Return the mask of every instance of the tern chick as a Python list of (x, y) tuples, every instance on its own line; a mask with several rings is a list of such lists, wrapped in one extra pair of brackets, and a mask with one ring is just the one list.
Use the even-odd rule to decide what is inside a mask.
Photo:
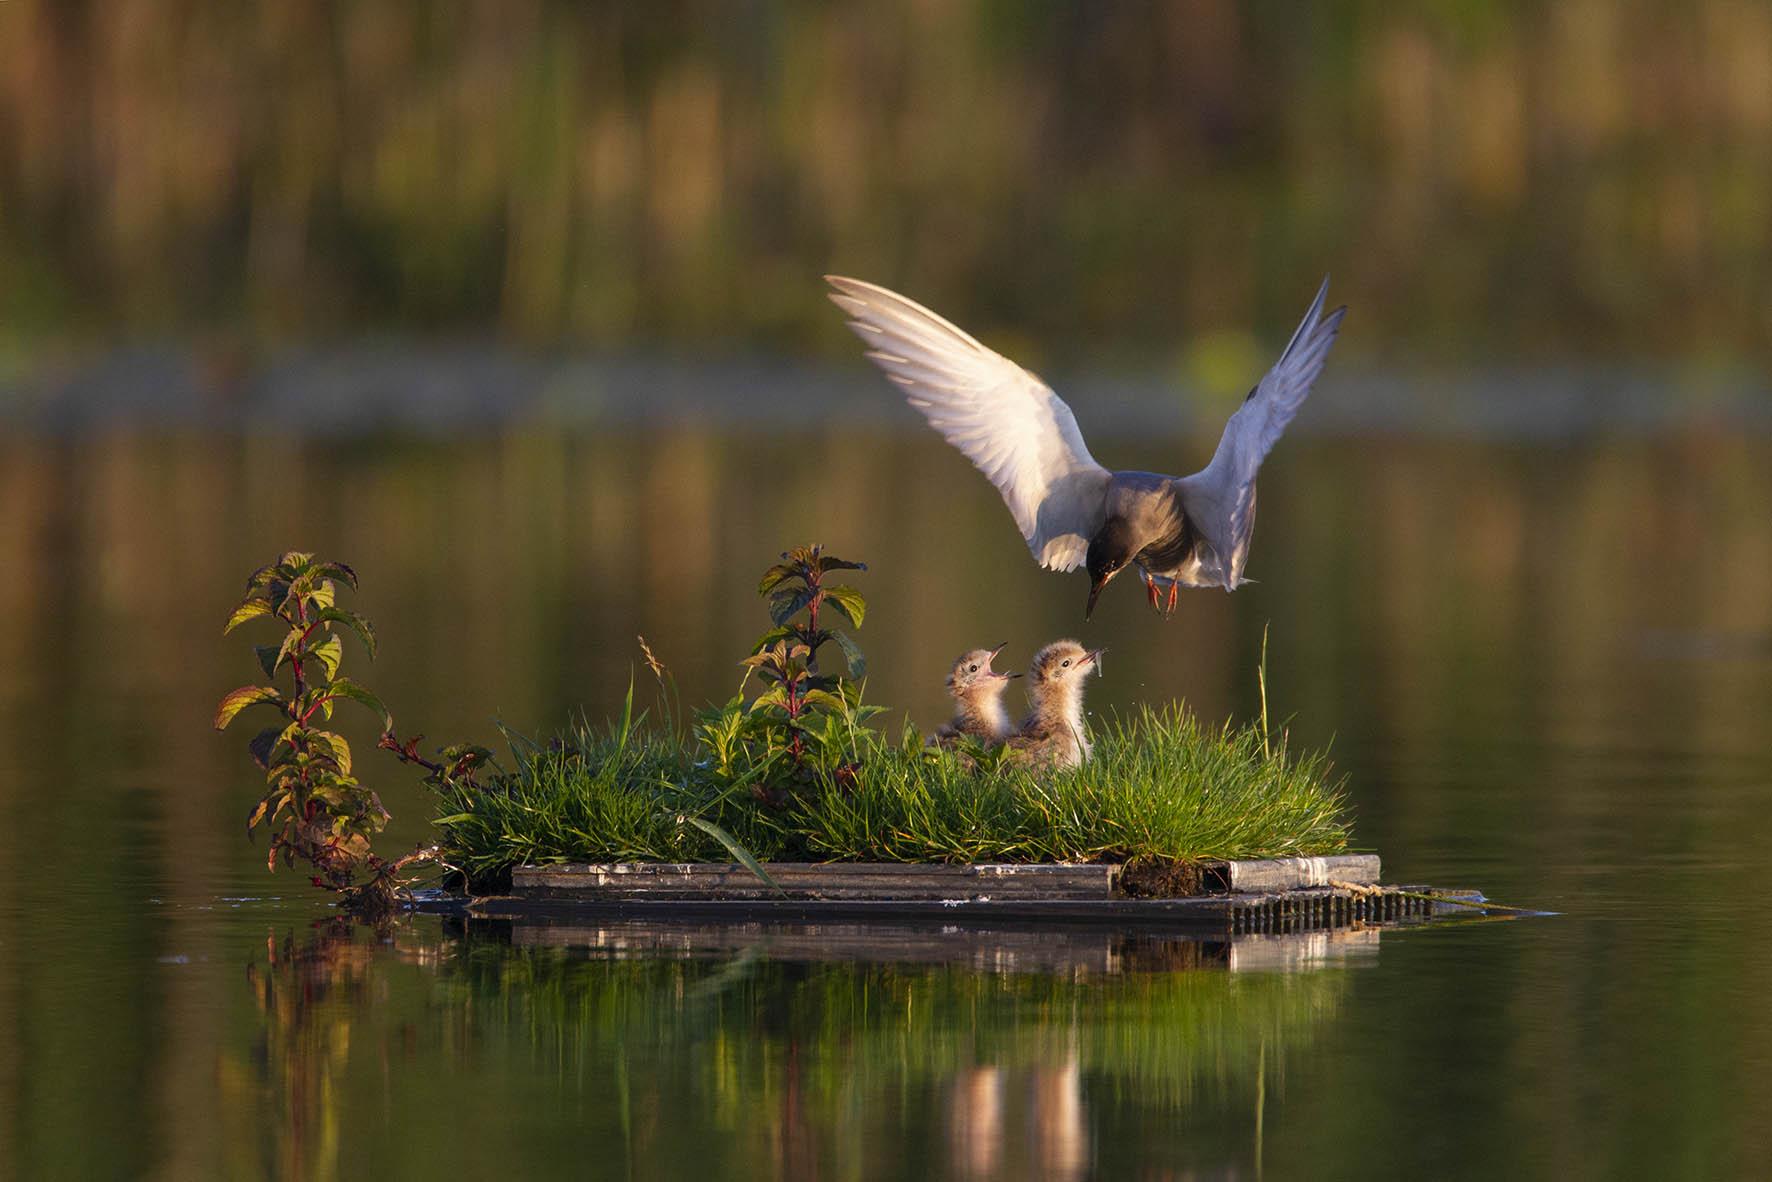
[(1098, 671), (1103, 650), (1087, 650), (1075, 640), (1065, 639), (1048, 644), (1033, 657), (1028, 673), (1028, 692), (1031, 709), (1015, 735), (1006, 740), (1013, 760), (1021, 763), (1073, 768), (1089, 758), (1092, 748), (1083, 720), (1084, 682), (1090, 673)]
[(1179, 586), (1235, 588), (1241, 583), (1255, 518), (1257, 470), (1320, 375), (1346, 309), (1324, 314), (1328, 278), (1279, 358), (1230, 417), (1209, 465), (1186, 478), (1138, 471), (1110, 471), (1091, 457), (1071, 409), (1040, 378), (985, 346), (937, 314), (890, 290), (851, 278), (827, 276), (830, 297), (849, 317), (849, 326), (868, 347), (867, 355), (940, 433), (978, 467), (1001, 493), (1034, 557), (1043, 567), (1064, 573), (1084, 565), (1091, 579), (1085, 616), (1091, 615), (1103, 586), (1127, 566), (1138, 568), (1152, 606), (1172, 613)]
[(994, 671), (990, 664), (1005, 646), (1007, 642), (992, 649), (970, 650), (957, 660), (947, 680), (947, 687), (956, 704), (955, 715), (931, 737), (931, 744), (946, 747), (956, 745), (966, 738), (972, 738), (990, 746), (1002, 742), (1013, 729), (1002, 701), (1002, 695), (1010, 680), (1019, 677), (1019, 673)]

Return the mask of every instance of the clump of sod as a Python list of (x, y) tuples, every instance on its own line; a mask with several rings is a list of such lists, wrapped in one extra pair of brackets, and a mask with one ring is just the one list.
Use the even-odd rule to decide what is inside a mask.
[(759, 806), (745, 777), (720, 773), (698, 744), (631, 718), (604, 731), (581, 727), (548, 747), (520, 750), (516, 770), (490, 785), (451, 784), (441, 787), (438, 820), (445, 860), (485, 883), (524, 863), (630, 861), (1152, 862), (1331, 854), (1347, 848), (1349, 828), (1342, 794), (1321, 755), (1294, 756), (1272, 743), (1263, 726), (1205, 728), (1183, 707), (1138, 710), (1096, 724), (1094, 757), (1076, 770), (1031, 770), (924, 748), (913, 731), (899, 745), (864, 727), (848, 736), (857, 759), (837, 771), (817, 772), (776, 807)]

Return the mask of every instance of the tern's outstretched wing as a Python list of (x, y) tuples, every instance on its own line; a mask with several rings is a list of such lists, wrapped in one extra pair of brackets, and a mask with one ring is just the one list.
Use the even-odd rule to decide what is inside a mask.
[(1035, 558), (1046, 568), (1066, 572), (1083, 564), (1089, 540), (1103, 522), (1105, 492), (1111, 475), (1090, 456), (1070, 408), (1036, 376), (988, 348), (946, 320), (908, 299), (874, 284), (828, 275), (831, 300), (850, 316), (849, 325), (868, 347), (867, 357), (903, 390), (908, 401), (991, 480), (1003, 497)]
[(1225, 587), (1234, 588), (1241, 580), (1254, 520), (1255, 480), (1259, 466), (1299, 408), (1322, 369), (1346, 310), (1345, 306), (1322, 316), (1329, 281), (1326, 276), (1317, 296), (1281, 356), (1230, 419), (1211, 462), (1199, 472), (1178, 481), (1189, 518), (1221, 558)]

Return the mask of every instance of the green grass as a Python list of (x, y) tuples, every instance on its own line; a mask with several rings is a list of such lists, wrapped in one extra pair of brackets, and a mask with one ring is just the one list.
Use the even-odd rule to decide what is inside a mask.
[(1322, 755), (1288, 755), (1259, 727), (1208, 729), (1180, 706), (1097, 722), (1094, 757), (1078, 770), (1032, 772), (923, 749), (910, 731), (899, 745), (868, 729), (855, 728), (841, 739), (860, 768), (853, 785), (840, 785), (832, 772), (818, 772), (776, 808), (757, 803), (750, 784), (782, 768), (780, 757), (744, 773), (724, 766), (699, 745), (629, 719), (601, 731), (581, 727), (550, 752), (519, 744), (517, 768), (495, 786), (477, 789), (458, 785), (440, 792), (437, 822), (446, 859), (478, 882), (494, 880), (517, 864), (570, 861), (735, 861), (734, 845), (763, 861), (1014, 862), (1185, 860), (1331, 854), (1348, 847), (1346, 805)]

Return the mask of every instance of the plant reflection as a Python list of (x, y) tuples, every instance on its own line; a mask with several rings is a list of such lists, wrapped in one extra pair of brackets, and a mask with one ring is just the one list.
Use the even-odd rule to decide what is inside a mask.
[[(232, 1064), (250, 1084), (250, 1093), (270, 1101), (261, 1119), (252, 1123), (259, 1132), (259, 1165), (275, 1167), (264, 1172), (290, 1178), (330, 1178), (339, 1176), (343, 1078), (350, 1070), (353, 1033), (385, 994), (382, 967), (390, 958), (407, 964), (436, 965), (437, 945), (419, 938), (411, 927), (389, 924), (368, 929), (340, 916), (317, 924), (307, 932), (266, 935), (264, 960), (247, 964), (246, 980), (261, 1023), (260, 1037), (252, 1044), (248, 1064)], [(374, 1050), (384, 1072), (395, 1053), (410, 1060), (417, 1039), (413, 1026), (404, 1022), (391, 1043), (385, 1036)]]
[[(1109, 1096), (1117, 1127), (1133, 1122), (1153, 1137), (1194, 1110), (1234, 1114), (1215, 1151), (1239, 1161), (1250, 1151), (1262, 1093), (1342, 1006), (1350, 978), (1345, 971), (1234, 973), (1224, 950), (1189, 957), (1125, 958), (1019, 971), (1012, 952), (991, 972), (970, 951), (962, 964), (899, 960), (899, 942), (871, 959), (777, 957), (764, 931), (716, 954), (584, 939), (585, 928), (551, 932), (491, 925), (444, 929), (424, 918), (381, 930), (328, 921), (305, 933), (271, 937), (246, 974), (261, 1032), (227, 1102), (253, 1131), (254, 1172), (297, 1178), (340, 1177), (377, 1136), (400, 1137), (401, 1094), (444, 1077), (475, 1079), (468, 1106), (496, 1127), (522, 1121), (535, 1084), (567, 1092), (602, 1154), (641, 1178), (694, 1169), (717, 1176), (815, 1178), (848, 1175), (880, 1154), (948, 1176), (1085, 1178), (1112, 1166), (1118, 1143), (1105, 1134), (1095, 1104)], [(560, 1145), (505, 1141), (514, 1166), (542, 1169)], [(955, 938), (949, 932), (926, 938), (934, 949)]]

